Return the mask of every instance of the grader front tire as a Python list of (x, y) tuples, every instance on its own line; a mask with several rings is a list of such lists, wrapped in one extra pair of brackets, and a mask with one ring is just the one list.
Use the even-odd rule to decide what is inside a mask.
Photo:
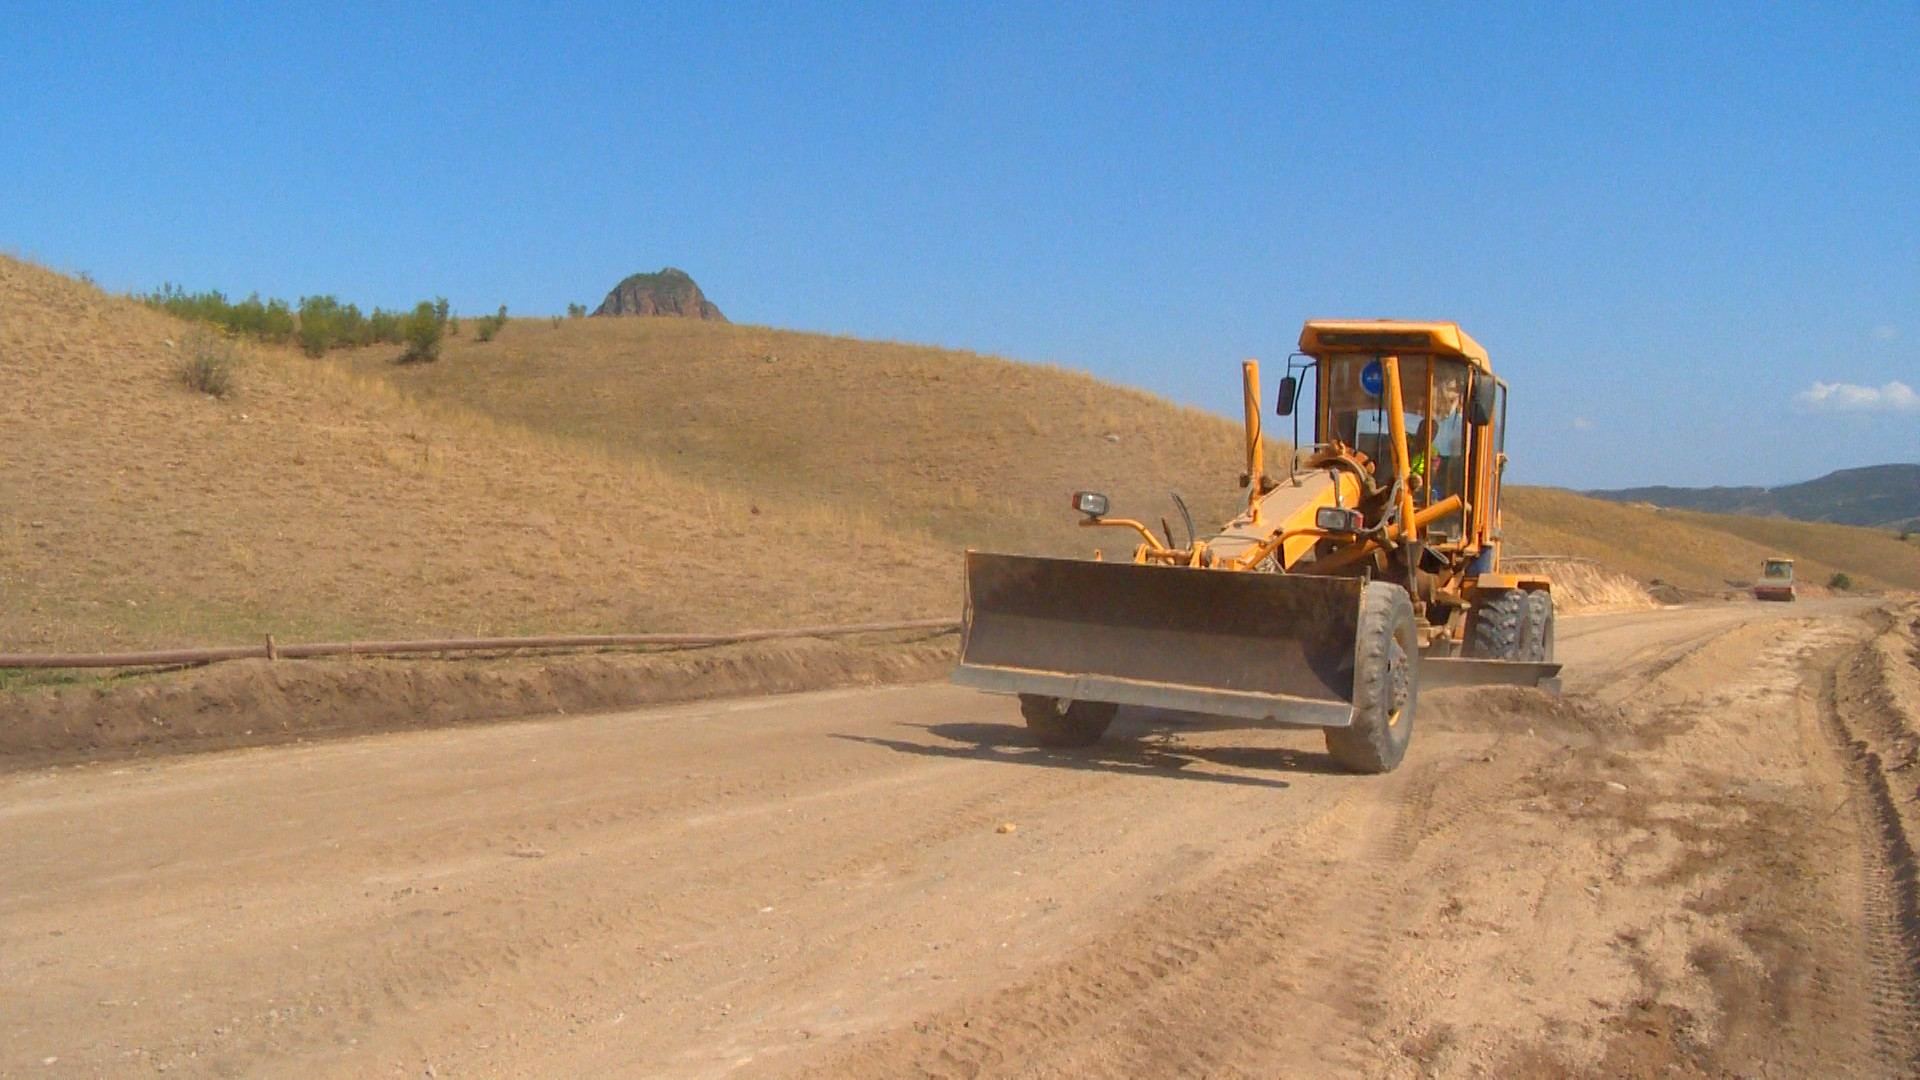
[(1354, 677), (1353, 723), (1347, 728), (1324, 728), (1327, 750), (1337, 763), (1354, 772), (1370, 774), (1387, 773), (1399, 765), (1410, 743), (1417, 706), (1420, 652), (1412, 605), (1406, 591), (1394, 585), (1373, 581), (1362, 592)]

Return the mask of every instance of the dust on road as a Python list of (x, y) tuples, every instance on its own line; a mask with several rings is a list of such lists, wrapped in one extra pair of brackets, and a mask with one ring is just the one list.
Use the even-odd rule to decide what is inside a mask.
[(942, 686), (835, 692), (17, 774), (1, 778), (0, 1074), (363, 1075), (1215, 1075), (1908, 1074), (1916, 1064), (1912, 783), (1915, 609), (1836, 604), (1737, 605), (1568, 619), (1560, 628), (1570, 690), (1562, 702), (1514, 691), (1431, 694), (1408, 763), (1385, 778), (1338, 774), (1312, 734), (1192, 726), (1135, 714), (1095, 749), (1055, 753), (1030, 744), (1010, 703)]

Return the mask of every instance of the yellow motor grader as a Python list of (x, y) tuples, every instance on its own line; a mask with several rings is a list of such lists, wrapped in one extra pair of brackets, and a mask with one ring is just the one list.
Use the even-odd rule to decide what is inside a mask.
[[(1285, 475), (1267, 473), (1258, 362), (1244, 362), (1246, 510), (1211, 535), (1196, 535), (1189, 516), (1183, 545), (1134, 519), (1111, 516), (1106, 496), (1083, 490), (1071, 498), (1084, 526), (1131, 530), (1140, 540), (1126, 563), (967, 552), (962, 652), (954, 682), (1018, 697), (1028, 726), (1045, 746), (1085, 746), (1101, 738), (1122, 704), (1324, 729), (1329, 755), (1354, 772), (1383, 773), (1397, 766), (1408, 749), (1421, 686), (1506, 684), (1557, 689), (1551, 584), (1548, 578), (1502, 570), (1500, 519), (1507, 389), (1482, 347), (1452, 322), (1309, 321), (1279, 391), (1277, 414), (1295, 418), (1295, 448)], [(1304, 391), (1313, 389), (1310, 442), (1298, 438)]]

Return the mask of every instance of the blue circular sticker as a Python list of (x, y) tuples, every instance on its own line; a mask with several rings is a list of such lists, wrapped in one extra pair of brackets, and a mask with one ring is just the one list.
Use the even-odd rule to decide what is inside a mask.
[(1382, 363), (1377, 359), (1368, 363), (1363, 369), (1360, 376), (1361, 385), (1368, 394), (1376, 397), (1382, 394), (1384, 389), (1384, 377)]

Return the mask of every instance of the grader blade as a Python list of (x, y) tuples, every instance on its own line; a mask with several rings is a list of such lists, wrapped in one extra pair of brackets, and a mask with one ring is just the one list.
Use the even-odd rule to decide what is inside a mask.
[(1152, 707), (1282, 724), (1341, 727), (1351, 724), (1353, 666), (1362, 583), (1356, 579), (1210, 570), (969, 552), (966, 561), (966, 600), (961, 657), (952, 681), (983, 690)]
[(1456, 657), (1425, 657), (1421, 664), (1421, 685), (1423, 690), (1466, 687), (1505, 686), (1536, 688), (1557, 695), (1561, 690), (1559, 676), (1563, 665), (1550, 662), (1513, 661)]

